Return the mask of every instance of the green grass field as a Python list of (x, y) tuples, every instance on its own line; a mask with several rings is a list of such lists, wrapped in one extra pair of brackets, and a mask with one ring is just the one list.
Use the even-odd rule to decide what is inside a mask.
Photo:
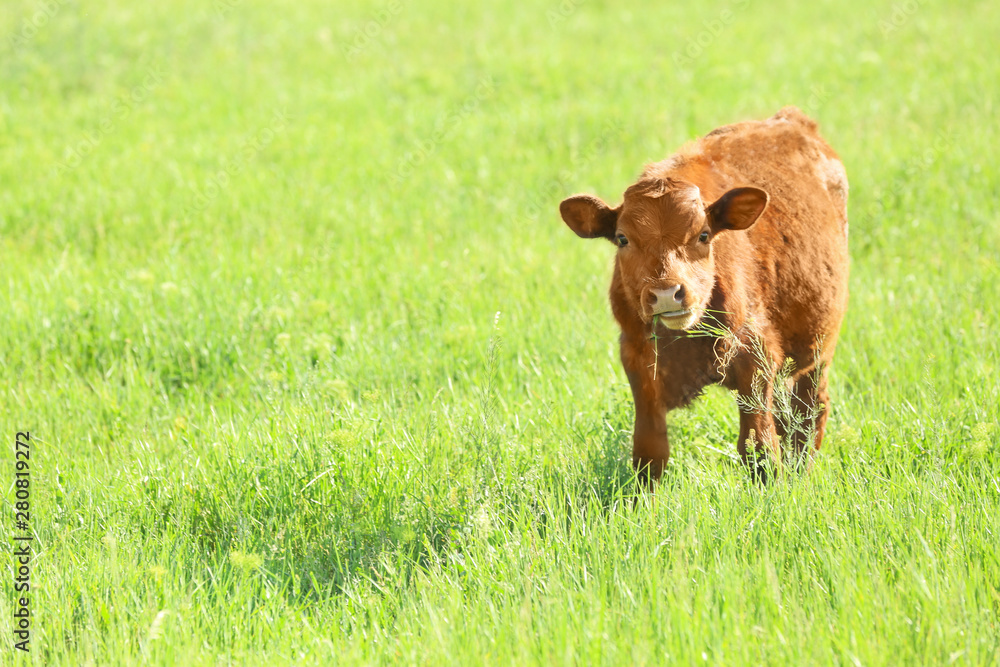
[[(1, 664), (793, 664), (890, 665), (1000, 664), (1000, 173), (998, 3), (926, 1), (628, 3), (565, 0), (467, 5), (392, 0), (354, 3), (172, 0), (156, 3), (5, 0), (0, 20), (0, 425), (4, 446), (2, 541), (14, 549), (16, 431), (31, 433), (31, 653), (14, 651), (15, 560), (2, 560)], [(617, 330), (606, 299), (613, 247), (577, 239), (558, 218), (558, 201), (581, 190), (615, 201), (644, 165), (722, 124), (769, 115), (793, 103), (817, 119), (851, 177), (852, 296), (832, 374), (833, 416), (814, 471), (758, 487), (732, 459), (738, 428), (735, 401), (719, 389), (669, 418), (674, 458), (654, 496), (639, 492), (630, 476), (631, 397), (617, 358)]]

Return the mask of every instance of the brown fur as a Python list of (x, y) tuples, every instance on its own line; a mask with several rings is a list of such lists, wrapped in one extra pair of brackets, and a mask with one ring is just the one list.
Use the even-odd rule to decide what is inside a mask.
[[(690, 403), (707, 385), (717, 383), (750, 399), (755, 393), (770, 406), (773, 375), (787, 357), (793, 361), (792, 392), (804, 415), (816, 406), (814, 447), (820, 447), (829, 407), (827, 376), (848, 298), (847, 178), (839, 158), (818, 134), (817, 124), (794, 107), (786, 107), (767, 120), (744, 122), (719, 128), (665, 160), (647, 166), (639, 180), (626, 190), (622, 204), (612, 209), (595, 196), (579, 195), (564, 200), (559, 208), (565, 221), (581, 237), (627, 238), (627, 245), (618, 250), (610, 291), (612, 311), (621, 328), (620, 351), (635, 403), (633, 462), (642, 473), (658, 477), (670, 454), (665, 420), (667, 411)], [(738, 449), (745, 462), (757, 461), (756, 472), (763, 474), (758, 454), (768, 453), (778, 463), (781, 428), (769, 412), (741, 408)], [(655, 342), (652, 338), (654, 293), (680, 284), (684, 308), (692, 312), (660, 321)], [(708, 310), (733, 335), (719, 339), (696, 333)], [(791, 444), (800, 454), (807, 445), (800, 433)], [(767, 360), (754, 353), (755, 337)], [(707, 243), (699, 239), (707, 231)]]

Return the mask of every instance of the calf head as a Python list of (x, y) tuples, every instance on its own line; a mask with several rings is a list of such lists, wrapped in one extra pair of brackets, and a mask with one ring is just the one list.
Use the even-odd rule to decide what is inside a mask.
[(584, 238), (607, 238), (618, 247), (615, 268), (616, 280), (626, 305), (647, 325), (657, 315), (666, 327), (678, 330), (690, 329), (699, 322), (709, 303), (715, 282), (716, 271), (713, 245), (720, 234), (737, 233), (752, 227), (769, 202), (767, 192), (753, 187), (741, 187), (730, 190), (713, 202), (706, 204), (698, 187), (688, 182), (671, 179), (645, 177), (626, 190), (622, 204), (612, 209), (598, 197), (577, 194), (560, 203), (561, 217), (575, 233)]

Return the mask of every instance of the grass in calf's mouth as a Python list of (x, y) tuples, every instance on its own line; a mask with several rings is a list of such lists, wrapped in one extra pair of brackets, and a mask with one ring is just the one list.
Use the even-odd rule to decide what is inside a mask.
[(657, 328), (659, 324), (660, 314), (655, 314), (653, 317), (650, 340), (653, 340), (654, 362), (654, 368), (653, 379), (655, 380), (657, 376), (658, 362), (658, 339)]

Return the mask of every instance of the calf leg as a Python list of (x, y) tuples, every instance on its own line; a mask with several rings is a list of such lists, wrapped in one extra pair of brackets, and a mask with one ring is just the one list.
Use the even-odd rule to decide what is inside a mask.
[(798, 376), (794, 384), (793, 391), (794, 399), (793, 403), (798, 423), (793, 435), (792, 443), (795, 460), (804, 462), (810, 455), (810, 450), (818, 450), (821, 444), (829, 411), (829, 398), (827, 388), (828, 366), (822, 365)]
[(750, 469), (755, 478), (765, 481), (769, 478), (769, 471), (777, 472), (781, 467), (780, 441), (781, 430), (773, 417), (773, 380), (778, 366), (773, 360), (771, 368), (761, 368), (758, 360), (746, 360), (734, 369), (737, 373), (736, 388), (740, 413), (740, 432), (737, 449), (743, 461)]
[(710, 343), (700, 340), (679, 339), (665, 336), (654, 342), (661, 346), (660, 354), (656, 355), (651, 341), (647, 337), (623, 337), (621, 351), (622, 362), (631, 387), (635, 409), (635, 426), (633, 434), (633, 464), (644, 482), (648, 483), (659, 478), (669, 458), (670, 450), (667, 434), (666, 412), (687, 404), (697, 396), (703, 387), (714, 381), (708, 370), (714, 356)]
[(659, 478), (669, 458), (670, 451), (665, 421), (667, 406), (663, 401), (655, 381), (645, 373), (626, 369), (632, 391), (635, 408), (635, 422), (633, 434), (633, 464), (643, 482), (648, 483)]
[(762, 411), (748, 410), (741, 405), (740, 412), (740, 432), (737, 448), (740, 456), (755, 478), (761, 481), (767, 481), (770, 472), (778, 472), (781, 462), (780, 449), (780, 441), (771, 413), (767, 410)]

